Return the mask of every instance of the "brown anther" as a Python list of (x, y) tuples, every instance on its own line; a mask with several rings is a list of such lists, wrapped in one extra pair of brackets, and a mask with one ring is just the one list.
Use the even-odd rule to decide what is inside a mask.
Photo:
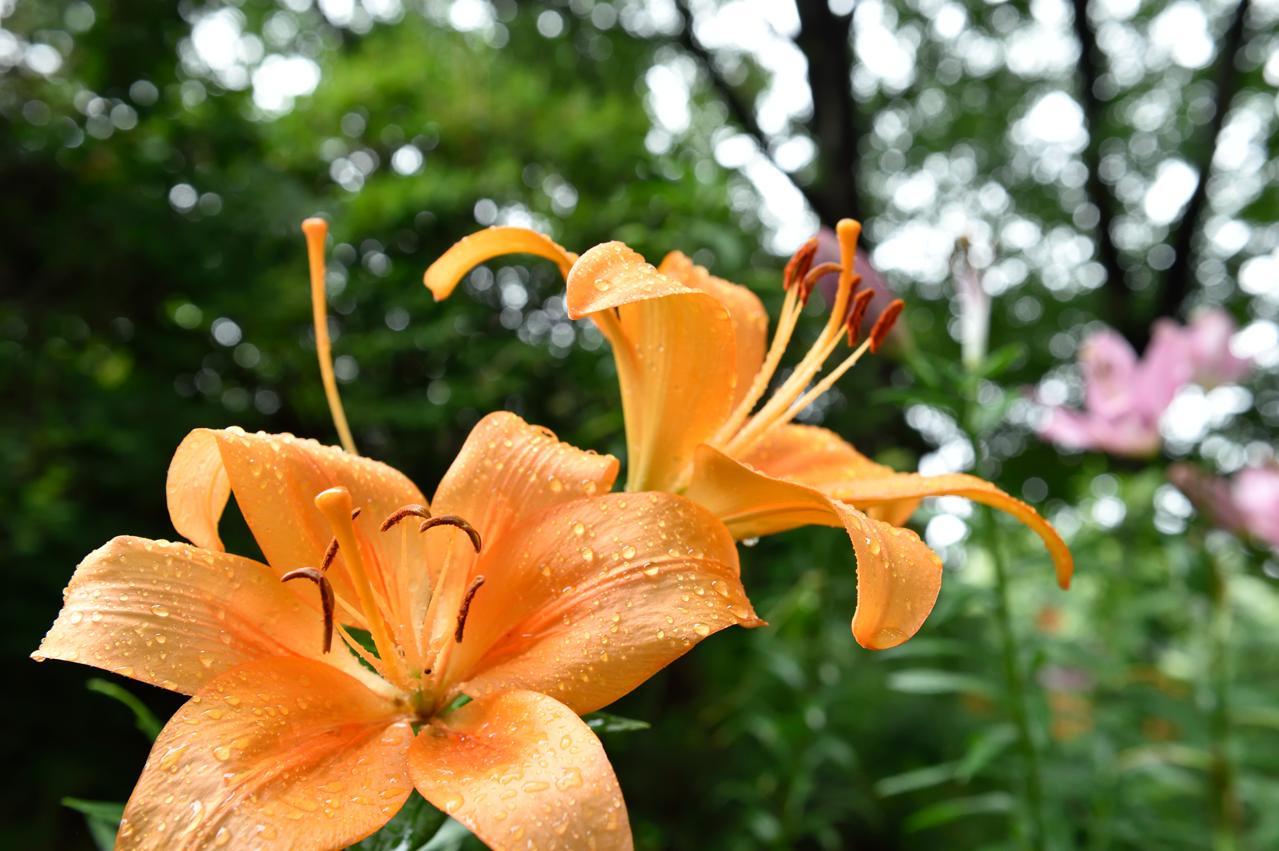
[(476, 552), (481, 550), (481, 539), (479, 533), (465, 520), (455, 515), (443, 515), (427, 519), (420, 526), (418, 531), (423, 532), (437, 526), (452, 526), (460, 529), (468, 535)]
[(819, 247), (817, 238), (813, 237), (800, 246), (784, 267), (783, 284), (785, 290), (802, 283), (807, 276)]
[(840, 272), (842, 268), (839, 263), (829, 262), (812, 267), (806, 274), (800, 284), (799, 297), (800, 301), (805, 304), (819, 280), (826, 275)]
[(870, 348), (873, 353), (877, 352), (892, 329), (898, 317), (904, 308), (904, 300), (896, 299), (885, 308), (877, 319), (870, 333)]
[(430, 519), (432, 515), (427, 507), (419, 504), (408, 504), (397, 510), (385, 519), (380, 527), (380, 532), (386, 532), (397, 524), (402, 520), (410, 516), (415, 516), (426, 519)]
[(464, 635), (464, 630), (472, 602), (478, 590), (485, 583), (485, 577), (481, 575), (476, 577), (466, 591), (457, 616), (457, 624), (454, 636), (456, 643), (462, 643)]
[(849, 345), (853, 346), (857, 344), (860, 334), (860, 329), (869, 308), (870, 301), (874, 298), (875, 294), (873, 290), (868, 289), (857, 292), (853, 297), (846, 323)]
[(319, 589), (323, 611), (324, 627), (323, 652), (327, 654), (331, 649), (334, 630), (334, 621), (335, 599), (331, 584), (322, 571), (309, 567), (304, 567), (287, 572), (281, 578), (282, 583), (301, 578), (306, 579), (315, 583)]
[(325, 573), (332, 564), (339, 550), (339, 545), (337, 539), (333, 537), (330, 541), (322, 558), (320, 570)]

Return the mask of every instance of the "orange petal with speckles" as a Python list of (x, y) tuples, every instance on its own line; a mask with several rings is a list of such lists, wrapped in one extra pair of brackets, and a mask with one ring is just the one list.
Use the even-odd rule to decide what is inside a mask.
[(734, 330), (736, 357), (736, 382), (733, 404), (737, 404), (749, 389), (763, 362), (767, 344), (768, 314), (760, 298), (748, 288), (714, 276), (704, 267), (695, 264), (683, 253), (676, 251), (668, 254), (657, 268), (659, 272), (687, 286), (710, 294), (728, 311)]
[(466, 274), (476, 266), (500, 256), (515, 254), (530, 254), (551, 260), (558, 265), (562, 274), (566, 275), (576, 256), (537, 231), (519, 227), (501, 226), (486, 229), (467, 236), (456, 243), (427, 269), (424, 276), (424, 283), (437, 301), (446, 299)]
[[(581, 450), (557, 439), (548, 429), (530, 425), (514, 414), (501, 412), (488, 415), (476, 425), (441, 481), (432, 504), (435, 515), (454, 514), (466, 519), (480, 534), (484, 554), (500, 543), (517, 523), (555, 505), (596, 494), (608, 493), (619, 469), (618, 459)], [(431, 628), (437, 639), (453, 631), (462, 594), (477, 573), (476, 557), (469, 539), (458, 530), (428, 531), (425, 538), (432, 574), (448, 565), (449, 576), (436, 592), (431, 608), (438, 613)]]
[(322, 663), (300, 659), (270, 659), (236, 668), (211, 681), (173, 716), (157, 738), (140, 779), (127, 804), (118, 834), (117, 849), (294, 848), (341, 848), (378, 831), (399, 809), (411, 791), (406, 755), (413, 736), (408, 719), (401, 717), (395, 704), (350, 677)]
[[(158, 542), (134, 537), (117, 537), (88, 556), (80, 563), (66, 590), (63, 608), (34, 656), (79, 662), (189, 695), (229, 668), (266, 657), (321, 657), (323, 630), (320, 612), (284, 587), (270, 567), (247, 559), (177, 543)], [(323, 659), (358, 676), (368, 676), (340, 644)]]
[(514, 688), (542, 691), (583, 714), (614, 702), (713, 633), (732, 625), (760, 625), (740, 583), (737, 553), (731, 535), (709, 511), (681, 497), (658, 493), (616, 494), (560, 505), (523, 525), (481, 559), (477, 571), (488, 579), (473, 601), (464, 641), (451, 658), (461, 691), (473, 697)]
[(591, 316), (612, 345), (619, 376), (628, 447), (627, 491), (679, 490), (697, 445), (710, 438), (727, 418), (737, 391), (737, 358), (733, 321), (728, 310), (713, 295), (666, 277), (621, 242), (611, 242), (594, 247), (581, 256), (568, 275), (567, 308), (571, 318)]
[[(316, 494), (339, 485), (349, 489), (355, 506), (363, 509), (356, 525), (365, 544), (365, 559), (377, 590), (392, 600), (406, 595), (413, 572), (421, 570), (423, 544), (410, 523), (388, 533), (378, 532), (382, 520), (403, 505), (427, 503), (412, 481), (388, 465), (290, 435), (250, 434), (237, 429), (219, 430), (195, 429), (182, 441), (171, 463), (166, 488), (171, 519), (180, 534), (203, 548), (222, 549), (215, 530), (230, 491), (233, 495), (266, 560), (280, 572), (306, 566), (318, 567), (334, 533), (313, 502)], [(340, 554), (329, 575), (339, 596), (352, 600), (358, 599), (345, 576)], [(311, 599), (315, 590), (296, 586), (290, 590)]]
[(856, 553), (858, 603), (852, 621), (852, 633), (860, 645), (872, 649), (884, 649), (903, 643), (918, 630), (934, 606), (940, 589), (942, 570), (940, 558), (912, 532), (872, 518), (853, 507), (806, 486), (771, 477), (750, 468), (705, 445), (698, 450), (694, 474), (687, 495), (718, 515), (737, 538), (755, 537), (807, 525), (844, 526)]
[(601, 743), (581, 719), (563, 704), (543, 695), (526, 691), (510, 691), (479, 698), (423, 728), (412, 744), (408, 761), (414, 784), (427, 800), (463, 824), (494, 851), (532, 848), (550, 851), (591, 848), (600, 851), (626, 851), (633, 847), (626, 808), (613, 771)]
[(961, 496), (1006, 512), (1034, 531), (1043, 541), (1053, 559), (1058, 583), (1063, 589), (1069, 586), (1073, 570), (1073, 559), (1066, 545), (1054, 528), (1028, 504), (1011, 496), (990, 482), (968, 474), (951, 474), (932, 476), (898, 472), (868, 459), (832, 432), (818, 427), (790, 425), (769, 437), (742, 460), (752, 467), (770, 476), (810, 486), (829, 496), (848, 503), (870, 515), (897, 525), (903, 525), (923, 497)]

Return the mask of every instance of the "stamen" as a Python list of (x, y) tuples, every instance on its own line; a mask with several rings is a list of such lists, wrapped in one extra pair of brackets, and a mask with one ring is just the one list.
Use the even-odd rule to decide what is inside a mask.
[(339, 547), (337, 539), (334, 538), (330, 540), (322, 559), (320, 570), (326, 572), (332, 564), (336, 557)]
[(328, 654), (331, 649), (334, 630), (334, 621), (335, 599), (332, 585), (322, 571), (313, 568), (305, 567), (286, 572), (281, 578), (282, 583), (301, 578), (314, 582), (318, 587), (322, 603), (324, 626), (323, 653)]
[(429, 509), (425, 506), (417, 504), (409, 504), (399, 509), (384, 520), (380, 527), (380, 532), (386, 532), (397, 524), (402, 520), (410, 516), (416, 516), (427, 519), (432, 518)]
[(431, 517), (423, 522), (419, 528), (419, 532), (424, 532), (431, 528), (438, 526), (452, 526), (460, 529), (468, 535), (477, 554), (481, 548), (481, 539), (478, 531), (465, 520), (455, 515), (442, 515), (435, 517)]
[(848, 346), (855, 346), (860, 336), (860, 329), (869, 308), (869, 304), (875, 296), (874, 290), (864, 290), (857, 293), (854, 297), (847, 321)]
[(887, 306), (878, 318), (870, 334), (870, 351), (876, 354), (887, 336), (891, 331), (898, 317), (904, 308), (904, 300), (896, 299)]
[(455, 643), (462, 643), (464, 635), (464, 630), (474, 596), (485, 581), (485, 577), (481, 575), (475, 578), (467, 590), (461, 604), (457, 617), (457, 625), (454, 635)]
[(344, 565), (359, 599), (361, 612), (367, 624), (380, 658), (387, 667), (389, 678), (398, 685), (407, 686), (408, 680), (398, 649), (392, 639), (385, 617), (378, 606), (355, 534), (350, 492), (344, 487), (333, 487), (315, 496), (315, 505), (330, 523), (344, 558)]
[(814, 236), (800, 246), (785, 266), (783, 276), (783, 289), (788, 290), (800, 283), (807, 277), (819, 247), (818, 239)]
[(800, 286), (799, 293), (800, 304), (805, 304), (819, 280), (826, 275), (841, 271), (842, 267), (838, 263), (828, 262), (812, 268), (805, 276)]
[(338, 390), (332, 362), (331, 345), (328, 329), (326, 304), (324, 247), (328, 229), (327, 224), (323, 219), (312, 217), (303, 221), (302, 228), (306, 239), (309, 267), (314, 331), (320, 371), (330, 412), (343, 447), (349, 454), (358, 455), (342, 404)]

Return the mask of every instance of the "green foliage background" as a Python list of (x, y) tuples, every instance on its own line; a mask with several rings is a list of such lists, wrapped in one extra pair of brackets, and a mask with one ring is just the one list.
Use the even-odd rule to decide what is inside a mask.
[[(580, 445), (623, 455), (618, 399), (607, 349), (592, 329), (565, 320), (558, 276), (545, 264), (493, 266), (445, 304), (432, 304), (419, 279), (427, 263), (492, 212), (533, 221), (572, 249), (621, 238), (653, 260), (674, 247), (757, 291), (776, 310), (781, 258), (766, 250), (772, 228), (756, 185), (714, 158), (715, 142), (735, 130), (723, 85), (751, 104), (770, 76), (749, 52), (718, 47), (692, 78), (689, 127), (663, 139), (646, 101), (645, 73), (656, 64), (695, 63), (698, 48), (669, 4), (616, 3), (496, 2), (488, 29), (457, 32), (441, 0), (378, 19), (357, 2), (355, 18), (338, 26), (308, 2), (209, 4), (0, 0), (0, 35), (55, 48), (63, 61), (49, 74), (11, 60), (0, 65), (0, 447), (5, 685), (3, 846), (92, 848), (83, 817), (60, 800), (124, 801), (149, 748), (127, 707), (85, 687), (88, 670), (26, 660), (57, 611), (60, 591), (82, 555), (117, 533), (172, 538), (161, 490), (170, 453), (191, 427), (232, 425), (334, 439), (316, 372), (299, 221), (318, 212), (333, 221), (331, 303), (345, 399), (361, 449), (408, 472), (427, 492), (482, 413), (508, 408)], [(1035, 440), (1020, 417), (979, 417), (946, 380), (931, 390), (919, 369), (943, 375), (958, 359), (949, 276), (923, 281), (886, 269), (890, 283), (908, 298), (915, 367), (886, 359), (855, 371), (820, 417), (867, 452), (906, 470), (940, 443), (973, 447), (955, 427), (977, 428), (984, 474), (1037, 503), (1068, 532), (1080, 573), (1069, 595), (1054, 590), (1037, 542), (1009, 524), (995, 534), (1014, 567), (1013, 610), (1042, 757), (1050, 847), (1206, 848), (1212, 836), (1208, 557), (1230, 574), (1236, 607), (1232, 649), (1242, 848), (1279, 843), (1276, 563), (1167, 509), (1162, 468), (1059, 453)], [(803, 530), (742, 550), (746, 585), (769, 628), (718, 635), (615, 707), (653, 729), (606, 734), (641, 848), (1013, 848), (1025, 842), (1024, 780), (1001, 677), (989, 549), (971, 538), (946, 549), (948, 576), (937, 611), (916, 640), (879, 655), (857, 648), (847, 630), (856, 592), (848, 543), (832, 530)], [(856, 194), (871, 245), (958, 203), (1004, 258), (1025, 270), (995, 302), (992, 347), (1008, 354), (1006, 370), (971, 387), (991, 411), (1019, 410), (1023, 389), (1069, 361), (1081, 336), (1101, 320), (1139, 339), (1166, 302), (1161, 273), (1178, 224), (1144, 221), (1139, 190), (1116, 196), (1124, 280), (1099, 286), (1090, 200), (1074, 166), (1044, 171), (1007, 129), (1046, 90), (1075, 90), (1074, 69), (1021, 75), (1002, 62), (976, 72), (930, 24), (942, 3), (877, 3), (881, 18), (915, 44), (913, 81), (900, 88), (854, 73)], [(1237, 202), (1209, 193), (1209, 229), (1234, 220), (1248, 228), (1243, 247), (1227, 252), (1196, 231), (1192, 288), (1172, 308), (1224, 303), (1242, 322), (1274, 322), (1279, 295), (1238, 290), (1240, 264), (1277, 249), (1274, 86), (1262, 69), (1276, 57), (1275, 5), (1255, 4), (1231, 102), (1264, 117), (1242, 172), (1260, 168), (1261, 189)], [(1218, 63), (1194, 71), (1153, 60), (1134, 77), (1096, 83), (1107, 108), (1093, 134), (1110, 171), (1146, 185), (1168, 155), (1197, 160)], [(268, 33), (267, 50), (311, 56), (323, 73), (318, 89), (281, 116), (263, 114), (247, 90), (189, 62), (191, 23), (218, 7), (235, 9), (245, 33)], [(1274, 443), (1279, 397), (1273, 370), (1253, 378), (1249, 409), (1217, 424), (1212, 439), (1172, 451), (1231, 467), (1243, 452)], [(1064, 4), (962, 2), (965, 32), (1000, 44), (1071, 13)], [(843, 174), (824, 150), (792, 176), (820, 206)], [(922, 212), (899, 204), (899, 175), (935, 172), (938, 202)], [(1041, 244), (1007, 245), (999, 236), (1013, 219), (1034, 224)], [(126, 683), (162, 719), (179, 704), (173, 695)], [(401, 176), (388, 163), (408, 143), (424, 154), (421, 170)], [(1152, 99), (1168, 107), (1157, 128), (1136, 129), (1133, 112)], [(1123, 24), (1143, 32), (1164, 4), (1137, 2)], [(1083, 240), (1087, 251), (1054, 255), (1040, 249), (1057, 237)], [(1235, 7), (1203, 5), (1213, 31), (1223, 31)]]

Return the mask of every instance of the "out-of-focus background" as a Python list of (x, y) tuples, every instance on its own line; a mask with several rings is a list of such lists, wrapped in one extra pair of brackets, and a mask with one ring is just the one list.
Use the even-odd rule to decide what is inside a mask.
[[(1272, 453), (1279, 420), (1279, 3), (1274, 0), (864, 0), (563, 0), (300, 0), (172, 3), (0, 0), (0, 515), (4, 672), (0, 845), (13, 848), (93, 848), (85, 818), (60, 800), (124, 801), (150, 747), (126, 705), (85, 687), (92, 670), (29, 661), (78, 559), (116, 533), (171, 537), (162, 490), (169, 455), (191, 427), (236, 425), (334, 440), (316, 370), (299, 221), (319, 213), (333, 222), (329, 284), (337, 372), (361, 450), (406, 470), (427, 492), (482, 413), (509, 408), (583, 446), (623, 454), (620, 413), (608, 348), (590, 326), (567, 320), (558, 277), (546, 262), (496, 263), (474, 272), (452, 301), (434, 305), (420, 283), (423, 268), (458, 237), (494, 222), (533, 225), (574, 250), (621, 238), (654, 261), (676, 247), (778, 306), (784, 255), (841, 215), (862, 218), (871, 262), (905, 300), (911, 344), (859, 367), (805, 419), (826, 425), (898, 469), (979, 470), (1042, 509), (1068, 538), (1079, 566), (1074, 589), (1058, 592), (1036, 541), (1012, 525), (1000, 526), (1026, 699), (1008, 699), (991, 558), (964, 500), (929, 503), (914, 522), (947, 561), (939, 608), (915, 640), (889, 653), (860, 650), (848, 634), (856, 587), (846, 539), (832, 530), (794, 532), (742, 550), (745, 582), (769, 628), (719, 634), (615, 707), (653, 729), (606, 736), (641, 848), (1261, 848), (1279, 845), (1279, 563), (1263, 549), (1210, 530), (1164, 475), (1170, 459), (1229, 473)], [(1045, 403), (1079, 400), (1079, 342), (1104, 322), (1141, 349), (1154, 319), (1222, 305), (1240, 326), (1233, 349), (1256, 364), (1243, 383), (1181, 392), (1163, 422), (1163, 452), (1147, 462), (1058, 450), (1034, 436)], [(960, 358), (956, 278), (970, 262), (993, 301), (990, 348), (1004, 360), (974, 391), (992, 405), (977, 448), (965, 433), (961, 401), (923, 385), (919, 364), (941, 375)], [(1230, 629), (1223, 657), (1212, 590), (1229, 575)], [(118, 680), (163, 720), (176, 697)], [(1024, 704), (1037, 758), (1030, 767), (1015, 723)], [(1229, 730), (1222, 729), (1221, 678), (1230, 680)]]

